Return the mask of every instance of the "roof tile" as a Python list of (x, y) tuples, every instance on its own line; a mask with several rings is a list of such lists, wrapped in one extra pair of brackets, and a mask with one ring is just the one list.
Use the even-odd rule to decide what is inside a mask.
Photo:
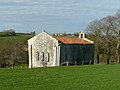
[(91, 42), (86, 40), (82, 38), (74, 38), (64, 37), (60, 37), (56, 36), (53, 38), (55, 38), (62, 43), (67, 44), (94, 44), (92, 43)]

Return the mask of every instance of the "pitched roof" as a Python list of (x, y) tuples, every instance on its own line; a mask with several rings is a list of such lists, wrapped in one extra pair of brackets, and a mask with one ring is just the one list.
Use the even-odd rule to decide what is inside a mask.
[(55, 38), (62, 43), (67, 44), (93, 44), (93, 42), (85, 38), (86, 39), (82, 38), (74, 38), (64, 37), (60, 37), (56, 36), (53, 38)]

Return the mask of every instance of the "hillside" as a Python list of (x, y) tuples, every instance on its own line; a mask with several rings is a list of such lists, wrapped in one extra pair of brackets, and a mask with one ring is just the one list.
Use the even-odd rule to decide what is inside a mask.
[(8, 67), (12, 67), (12, 68), (17, 65), (20, 64), (26, 64), (28, 63), (27, 50), (27, 40), (32, 37), (33, 37), (33, 34), (25, 34), (21, 33), (23, 34), (17, 34), (14, 36), (1, 36), (0, 39), (0, 67), (4, 68)]
[(119, 90), (120, 88), (120, 65), (88, 65), (90, 66), (85, 65), (83, 66), (60, 67), (44, 68), (36, 68), (30, 69), (26, 68), (22, 69), (0, 69), (0, 81), (3, 83), (0, 83), (0, 89), (3, 90)]
[(0, 37), (0, 44), (4, 44), (8, 41), (23, 42), (27, 42), (28, 39), (34, 36), (30, 34), (16, 34), (16, 36), (10, 36)]

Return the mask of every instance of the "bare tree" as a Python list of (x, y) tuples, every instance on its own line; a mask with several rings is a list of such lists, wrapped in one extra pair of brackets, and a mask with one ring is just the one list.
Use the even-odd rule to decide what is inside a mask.
[(16, 34), (14, 29), (10, 29), (8, 30), (4, 30), (3, 32), (3, 36), (15, 36)]
[[(101, 55), (106, 57), (106, 61), (108, 65), (109, 63), (109, 62), (113, 56), (116, 56), (115, 52), (116, 53), (115, 51), (114, 53), (115, 49), (118, 50), (118, 46), (120, 45), (116, 41), (116, 37), (115, 32), (119, 30), (116, 29), (116, 22), (117, 18), (113, 16), (108, 16), (106, 17), (105, 17), (99, 20), (96, 20), (90, 23), (87, 28), (87, 31), (95, 36), (94, 38), (95, 44), (95, 50), (97, 54), (96, 55), (98, 62), (99, 60), (99, 56)], [(116, 47), (116, 44), (117, 43), (117, 45), (119, 45)]]
[(24, 48), (24, 44), (22, 43), (9, 41), (5, 44), (4, 43), (4, 47), (3, 45), (0, 52), (0, 59), (1, 67), (6, 67), (6, 66), (14, 68), (14, 65), (19, 64), (27, 63), (27, 54)]

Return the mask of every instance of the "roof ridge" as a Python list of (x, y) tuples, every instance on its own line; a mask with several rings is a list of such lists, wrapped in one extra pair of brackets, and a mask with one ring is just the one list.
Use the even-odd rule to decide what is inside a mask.
[(94, 43), (94, 41), (92, 41), (86, 38), (82, 38), (85, 40), (89, 42)]

